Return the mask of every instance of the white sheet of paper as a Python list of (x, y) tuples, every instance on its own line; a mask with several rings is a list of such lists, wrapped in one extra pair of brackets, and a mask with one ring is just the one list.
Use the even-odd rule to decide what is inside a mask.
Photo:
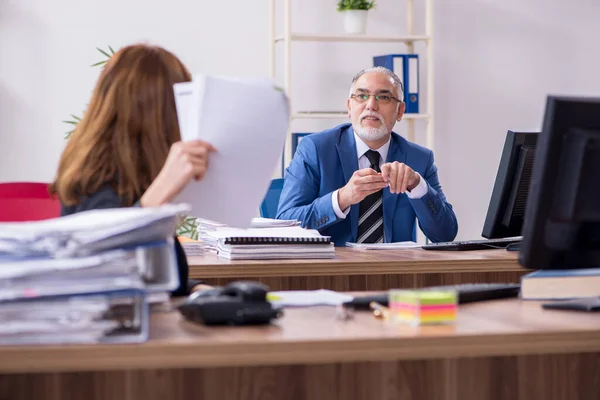
[(286, 307), (299, 307), (322, 306), (335, 306), (340, 305), (353, 299), (351, 295), (344, 294), (329, 290), (321, 289), (320, 290), (306, 291), (279, 291), (271, 292), (267, 295), (267, 299), (272, 303), (276, 305), (280, 305)]
[(275, 87), (273, 82), (265, 79), (245, 81), (241, 79), (196, 75), (193, 81), (174, 85), (178, 116), (184, 141), (198, 139), (210, 142), (218, 151), (210, 155), (207, 173), (200, 182), (192, 181), (178, 197), (176, 201), (190, 204), (192, 208), (191, 215), (219, 222), (232, 227), (246, 228), (250, 226), (269, 187), (273, 171), (284, 148), (289, 122), (289, 104), (286, 95)]
[(410, 241), (404, 241), (406, 242), (382, 243), (363, 243), (359, 244), (350, 242), (346, 243), (346, 246), (352, 248), (363, 250), (383, 250), (400, 249), (419, 248), (423, 245)]
[(318, 230), (314, 229), (306, 229), (299, 226), (289, 226), (287, 227), (250, 228), (246, 229), (234, 228), (230, 227), (218, 228), (213, 232), (209, 232), (208, 234), (219, 239), (232, 237), (271, 238), (320, 238), (325, 236), (320, 234)]

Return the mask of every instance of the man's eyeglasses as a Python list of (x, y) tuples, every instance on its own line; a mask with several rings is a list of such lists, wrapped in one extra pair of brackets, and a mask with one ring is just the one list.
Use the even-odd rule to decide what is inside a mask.
[(350, 97), (361, 103), (367, 102), (372, 95), (375, 99), (375, 101), (381, 104), (389, 104), (393, 100), (399, 102), (403, 101), (393, 96), (387, 94), (383, 94), (379, 95), (373, 94), (360, 93), (358, 94), (352, 94)]

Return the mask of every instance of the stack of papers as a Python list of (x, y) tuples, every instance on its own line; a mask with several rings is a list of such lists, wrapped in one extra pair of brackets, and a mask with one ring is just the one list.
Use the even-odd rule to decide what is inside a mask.
[(282, 220), (266, 218), (253, 218), (251, 224), (251, 228), (264, 228), (281, 227), (300, 226), (300, 221), (294, 220)]
[(22, 299), (11, 302), (0, 302), (0, 345), (34, 345), (88, 343), (137, 343), (147, 340), (149, 323), (148, 310), (143, 291), (139, 290), (116, 290), (97, 293), (82, 293), (65, 296), (53, 296), (37, 299)]
[(0, 223), (0, 344), (17, 344), (142, 342), (147, 339), (149, 321), (148, 314), (149, 302), (164, 299), (165, 292), (177, 288), (179, 281), (173, 234), (180, 214), (188, 210), (188, 206), (166, 206), (155, 208), (128, 208), (87, 211), (69, 216), (37, 222), (11, 223)]
[[(198, 221), (198, 236), (200, 241), (204, 243), (205, 249), (216, 251), (219, 249), (219, 238), (223, 235), (237, 232), (238, 233), (246, 234), (254, 230), (259, 229), (271, 228), (298, 227), (300, 226), (300, 222), (295, 220), (282, 220), (256, 217), (252, 219), (249, 230), (229, 227), (225, 224), (200, 218)], [(261, 235), (263, 231), (255, 231), (260, 233)]]
[(316, 230), (305, 229), (299, 226), (289, 226), (281, 228), (252, 228), (248, 229), (228, 228), (220, 228), (208, 233), (209, 241), (215, 244), (218, 256), (228, 259), (312, 259), (333, 258), (335, 254), (334, 246), (329, 236), (323, 236)]
[(178, 239), (186, 255), (190, 256), (194, 256), (203, 255), (205, 251), (205, 244), (201, 241), (192, 239), (188, 237), (183, 236), (179, 236)]
[(161, 207), (151, 208), (134, 207), (92, 210), (42, 221), (0, 223), (0, 256), (23, 257), (40, 256), (67, 257), (87, 255), (126, 245), (133, 246), (157, 241), (173, 234), (177, 224), (177, 216), (189, 210), (188, 205), (166, 205)]

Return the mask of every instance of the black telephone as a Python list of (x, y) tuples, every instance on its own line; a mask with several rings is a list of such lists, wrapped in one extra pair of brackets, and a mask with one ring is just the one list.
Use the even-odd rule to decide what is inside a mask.
[(273, 319), (281, 317), (283, 313), (281, 308), (273, 305), (266, 300), (269, 289), (266, 285), (252, 281), (238, 281), (227, 284), (223, 287), (217, 287), (192, 293), (184, 303), (177, 308), (185, 319), (195, 323), (207, 325), (258, 325), (270, 323)]

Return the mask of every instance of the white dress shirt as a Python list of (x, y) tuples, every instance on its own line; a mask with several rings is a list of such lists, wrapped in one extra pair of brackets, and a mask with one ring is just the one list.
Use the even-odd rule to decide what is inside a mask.
[[(360, 169), (369, 168), (371, 164), (365, 153), (370, 149), (355, 132), (354, 134), (355, 138), (358, 162), (358, 168)], [(418, 199), (423, 197), (428, 191), (428, 186), (425, 180), (415, 170), (415, 172), (419, 177), (419, 184), (411, 191), (407, 191), (405, 192), (408, 197), (412, 199)], [(344, 219), (348, 214), (350, 210), (350, 206), (345, 210), (341, 210), (338, 201), (338, 190), (334, 191), (332, 195), (332, 204), (334, 211), (338, 218)], [(380, 154), (379, 167), (386, 163), (391, 137), (390, 137), (387, 142), (378, 149), (376, 151)]]

